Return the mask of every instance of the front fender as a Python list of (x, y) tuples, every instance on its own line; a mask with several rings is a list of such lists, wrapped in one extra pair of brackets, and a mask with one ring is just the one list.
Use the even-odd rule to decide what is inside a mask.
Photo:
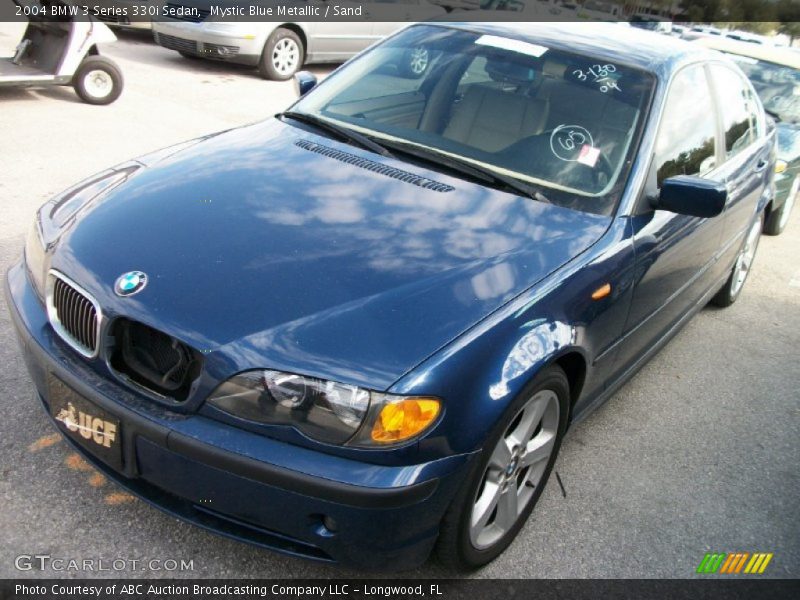
[[(427, 393), (443, 397), (445, 404), (445, 414), (439, 426), (443, 429), (427, 437), (422, 450), (438, 454), (471, 452), (481, 447), (485, 437), (513, 401), (543, 368), (569, 353), (576, 353), (587, 363), (585, 350), (578, 344), (584, 334), (581, 327), (561, 321), (538, 318), (521, 323), (514, 334), (501, 341), (499, 332), (486, 332), (487, 339), (477, 342), (485, 348), (493, 347), (493, 352), (477, 350), (467, 340), (444, 361), (438, 361), (419, 369), (393, 386), (391, 392), (403, 394)], [(447, 446), (434, 449), (429, 446), (435, 440)]]
[(545, 366), (572, 351), (578, 352), (583, 357), (585, 352), (576, 346), (577, 330), (575, 326), (558, 321), (548, 321), (544, 319), (537, 319), (523, 325), (520, 337), (513, 346), (503, 362), (497, 380), (488, 389), (489, 396), (494, 400), (509, 397), (513, 398), (535, 374)]
[[(615, 362), (613, 348), (621, 333), (630, 304), (634, 275), (634, 263), (628, 218), (617, 218), (602, 239), (588, 251), (506, 305), (396, 382), (389, 391), (400, 394), (434, 394), (444, 399), (444, 415), (437, 429), (419, 443), (423, 452), (466, 453), (481, 448), (487, 434), (509, 405), (542, 368), (570, 354), (568, 364), (580, 373), (573, 380), (573, 407), (579, 409), (600, 390)], [(599, 299), (593, 297), (593, 292), (608, 282), (613, 291)], [(432, 448), (434, 441), (445, 446)]]

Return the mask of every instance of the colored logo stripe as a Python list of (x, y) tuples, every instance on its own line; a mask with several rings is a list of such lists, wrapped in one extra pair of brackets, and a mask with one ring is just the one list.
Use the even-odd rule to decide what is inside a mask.
[(759, 574), (763, 573), (773, 556), (773, 553), (755, 553), (750, 561), (744, 571), (746, 573)]
[(750, 556), (749, 553), (729, 553), (727, 559), (720, 570), (720, 573), (725, 573), (729, 574), (738, 573), (743, 567), (748, 557)]
[(711, 553), (707, 553), (697, 569), (696, 573), (716, 573), (726, 556), (726, 554)]
[(734, 553), (706, 553), (703, 559), (696, 570), (697, 573), (710, 574), (718, 573), (721, 574), (762, 574), (773, 557), (774, 553), (759, 553), (738, 552)]

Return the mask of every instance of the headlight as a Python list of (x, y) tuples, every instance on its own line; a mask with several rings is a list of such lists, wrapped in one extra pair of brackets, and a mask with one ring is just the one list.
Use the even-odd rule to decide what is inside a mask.
[(35, 289), (39, 296), (43, 297), (44, 293), (45, 271), (45, 249), (42, 237), (38, 213), (26, 237), (24, 256), (26, 265)]
[(364, 447), (384, 446), (404, 442), (419, 436), (435, 422), (441, 410), (440, 400), (429, 397), (404, 397), (370, 391), (359, 387), (300, 375), (269, 370), (257, 370), (239, 374), (220, 385), (208, 399), (209, 404), (233, 416), (257, 423), (292, 426), (311, 438), (324, 442)]
[(785, 160), (778, 159), (775, 164), (774, 171), (776, 174), (780, 174), (785, 172), (788, 166), (788, 164)]
[(65, 190), (43, 205), (37, 212), (34, 222), (27, 236), (25, 246), (25, 261), (33, 283), (39, 295), (43, 296), (47, 265), (46, 257), (47, 249), (56, 242), (62, 232), (88, 202), (126, 180), (129, 175), (142, 166), (136, 163), (126, 163), (112, 169), (106, 170), (80, 182)]

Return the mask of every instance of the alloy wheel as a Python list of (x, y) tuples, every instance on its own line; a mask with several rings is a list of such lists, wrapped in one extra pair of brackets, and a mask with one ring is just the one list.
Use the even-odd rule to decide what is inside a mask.
[(530, 502), (536, 489), (540, 484), (556, 443), (559, 423), (559, 401), (555, 391), (544, 389), (532, 396), (513, 419), (493, 450), (473, 503), (469, 525), (471, 544), (478, 549), (485, 549), (496, 543), (513, 527)]
[(755, 256), (759, 240), (762, 224), (761, 220), (757, 219), (751, 227), (747, 235), (744, 246), (737, 259), (734, 269), (733, 284), (731, 287), (731, 296), (734, 297), (740, 292), (749, 273)]
[(272, 63), (276, 71), (282, 75), (288, 75), (292, 73), (297, 69), (300, 57), (300, 50), (296, 42), (290, 38), (281, 38), (275, 45), (272, 52)]
[(427, 49), (423, 48), (414, 48), (411, 52), (409, 62), (409, 68), (412, 73), (416, 75), (420, 75), (424, 73), (428, 66), (429, 58), (429, 53)]

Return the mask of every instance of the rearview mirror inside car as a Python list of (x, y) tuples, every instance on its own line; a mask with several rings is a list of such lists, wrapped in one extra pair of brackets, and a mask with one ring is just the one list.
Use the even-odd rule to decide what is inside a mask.
[(655, 208), (679, 214), (704, 218), (710, 218), (719, 215), (724, 209), (727, 198), (727, 189), (724, 183), (709, 180), (694, 176), (679, 175), (664, 180), (659, 193), (653, 202)]
[(300, 97), (307, 93), (317, 85), (318, 81), (315, 75), (307, 71), (299, 71), (294, 76), (294, 82), (296, 94)]

